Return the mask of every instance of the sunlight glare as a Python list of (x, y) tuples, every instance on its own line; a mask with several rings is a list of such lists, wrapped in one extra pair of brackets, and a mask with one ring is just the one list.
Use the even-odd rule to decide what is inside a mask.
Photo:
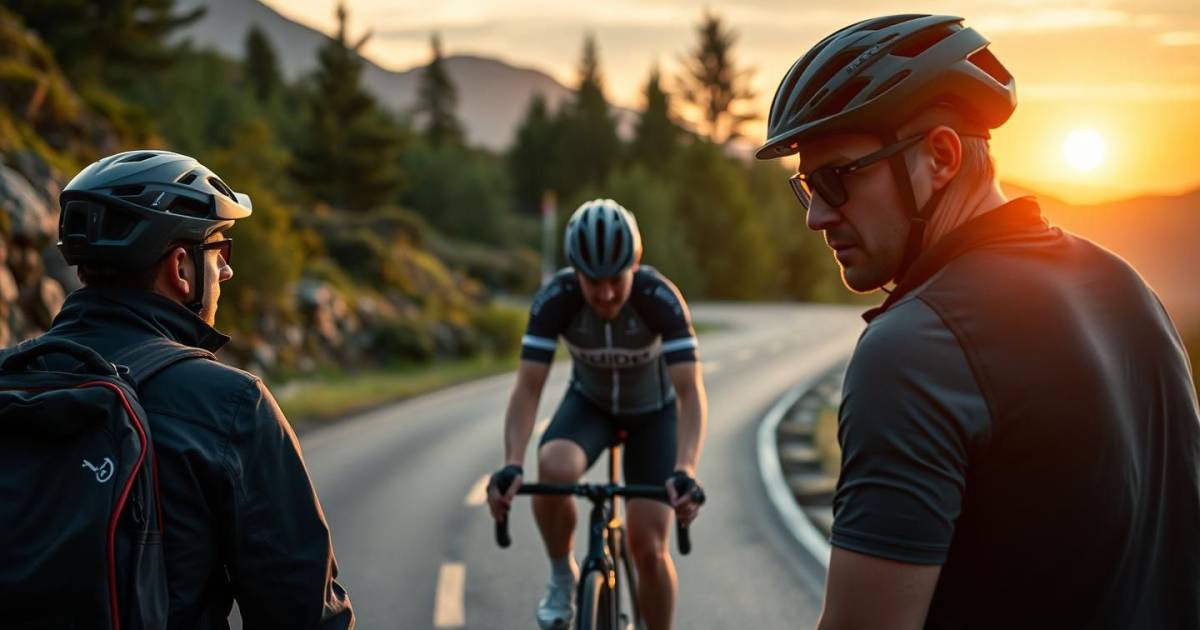
[(1097, 131), (1090, 129), (1076, 129), (1069, 134), (1062, 145), (1062, 154), (1067, 163), (1076, 170), (1082, 172), (1089, 172), (1094, 170), (1103, 162), (1105, 155), (1105, 140)]

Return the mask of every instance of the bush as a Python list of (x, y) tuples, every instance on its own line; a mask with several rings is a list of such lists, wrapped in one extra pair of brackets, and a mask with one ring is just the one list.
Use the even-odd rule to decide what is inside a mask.
[(373, 341), (373, 352), (386, 362), (413, 362), (424, 363), (432, 360), (436, 353), (434, 333), (429, 321), (413, 318), (397, 318), (380, 322), (370, 331)]
[(513, 307), (492, 303), (477, 310), (472, 319), (473, 327), (483, 339), (484, 347), (494, 355), (503, 357), (515, 355), (519, 350), (526, 322), (526, 314), (524, 310)]

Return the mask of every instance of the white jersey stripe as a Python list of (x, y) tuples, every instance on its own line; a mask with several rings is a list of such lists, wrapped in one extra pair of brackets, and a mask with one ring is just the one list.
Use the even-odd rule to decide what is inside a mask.
[(696, 348), (698, 343), (695, 337), (687, 337), (664, 342), (661, 349), (662, 353), (668, 353), (691, 348)]
[(556, 350), (556, 340), (526, 334), (522, 338), (522, 345), (537, 349), (552, 351)]

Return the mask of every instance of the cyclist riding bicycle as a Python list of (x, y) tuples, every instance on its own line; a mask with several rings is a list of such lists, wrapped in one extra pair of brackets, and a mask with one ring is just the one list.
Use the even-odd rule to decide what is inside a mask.
[[(667, 543), (672, 511), (684, 526), (694, 520), (699, 507), (674, 487), (679, 480), (692, 487), (704, 436), (707, 402), (697, 356), (697, 342), (686, 303), (674, 285), (652, 268), (639, 265), (642, 252), (641, 238), (633, 214), (611, 199), (597, 199), (579, 206), (565, 229), (565, 250), (572, 267), (561, 270), (533, 299), (515, 386), (507, 409), (505, 429), (505, 466), (492, 478), (513, 479), (511, 484), (490, 483), (488, 499), (494, 519), (506, 518), (521, 482), (525, 452), (533, 431), (538, 404), (560, 336), (574, 359), (569, 389), (538, 445), (538, 472), (541, 483), (575, 484), (619, 434), (625, 435), (624, 472), (626, 483), (665, 485), (672, 505), (646, 499), (632, 499), (627, 504), (628, 540), (639, 578), (638, 596), (649, 630), (665, 630), (671, 626), (677, 582)], [(572, 598), (579, 572), (572, 550), (576, 513), (571, 497), (535, 495), (532, 507), (550, 559), (551, 575), (535, 616), (542, 629), (569, 627), (574, 609)]]

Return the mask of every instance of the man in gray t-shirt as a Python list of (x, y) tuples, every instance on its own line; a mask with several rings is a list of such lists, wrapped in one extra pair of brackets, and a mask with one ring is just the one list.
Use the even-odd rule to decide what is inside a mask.
[(866, 313), (868, 323), (848, 367), (839, 417), (842, 468), (834, 503), (833, 549), (820, 628), (1149, 628), (1200, 628), (1200, 415), (1183, 344), (1158, 299), (1130, 265), (1094, 244), (1046, 224), (1033, 198), (1006, 200), (998, 187), (987, 141), (988, 130), (1003, 124), (1016, 106), (1015, 82), (976, 32), (950, 16), (898, 15), (858, 22), (824, 39), (790, 69), (775, 97), (761, 159), (799, 153), (801, 166), (791, 181), (813, 230), (823, 232), (849, 288), (863, 293), (896, 282), (883, 305)]

